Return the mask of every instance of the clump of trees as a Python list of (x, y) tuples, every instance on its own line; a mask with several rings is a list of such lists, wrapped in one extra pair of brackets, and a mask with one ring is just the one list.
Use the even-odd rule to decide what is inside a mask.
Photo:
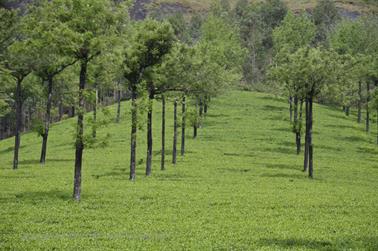
[(337, 105), (342, 105), (345, 113), (349, 116), (351, 107), (357, 106), (358, 111), (357, 120), (360, 124), (362, 117), (362, 107), (365, 103), (366, 111), (366, 131), (369, 131), (370, 112), (369, 108), (373, 98), (373, 83), (376, 83), (376, 64), (377, 48), (376, 44), (378, 31), (376, 17), (362, 17), (357, 20), (341, 20), (333, 1), (321, 0), (311, 16), (307, 13), (295, 14), (288, 12), (281, 24), (273, 32), (274, 60), (270, 67), (268, 76), (273, 84), (275, 90), (288, 97), (290, 117), (295, 138), (297, 153), (298, 155), (301, 149), (302, 117), (305, 113), (305, 128), (304, 171), (309, 171), (309, 177), (313, 178), (313, 159), (314, 147), (312, 141), (313, 119), (313, 105), (315, 101)]
[[(376, 16), (362, 17), (356, 20), (342, 20), (334, 3), (329, 0), (321, 0), (312, 13), (291, 13), (281, 0), (267, 0), (259, 3), (239, 0), (233, 8), (227, 0), (214, 1), (208, 14), (195, 14), (189, 19), (181, 14), (167, 15), (152, 14), (148, 19), (141, 21), (130, 20), (128, 16), (128, 2), (105, 0), (43, 0), (30, 5), (24, 13), (0, 8), (0, 135), (15, 136), (13, 168), (18, 169), (21, 132), (35, 128), (42, 138), (40, 161), (42, 165), (48, 160), (47, 149), (50, 124), (66, 117), (76, 117), (75, 138), (74, 199), (81, 200), (81, 175), (83, 155), (86, 147), (94, 147), (100, 140), (96, 130), (112, 122), (121, 123), (121, 101), (129, 98), (131, 103), (130, 164), (130, 180), (135, 181), (137, 164), (136, 155), (138, 129), (146, 126), (147, 138), (145, 175), (152, 176), (153, 140), (153, 103), (160, 100), (162, 109), (160, 170), (166, 169), (166, 105), (174, 105), (174, 128), (173, 132), (172, 163), (176, 165), (178, 153), (184, 156), (186, 152), (186, 142), (189, 126), (193, 128), (193, 138), (196, 138), (210, 106), (212, 98), (239, 84), (241, 80), (255, 86), (267, 86), (288, 99), (291, 126), (294, 133), (297, 154), (301, 153), (302, 139), (304, 130), (304, 171), (309, 171), (309, 177), (314, 177), (313, 110), (316, 102), (342, 106), (346, 116), (352, 109), (357, 108), (357, 121), (361, 123), (365, 107), (365, 128), (369, 133), (372, 108), (378, 112), (378, 97), (376, 87), (378, 83), (378, 20)], [(107, 114), (107, 110), (101, 108), (117, 102), (116, 118), (98, 118), (99, 110)], [(147, 120), (141, 119), (147, 113)], [(92, 117), (86, 114), (91, 111)]]
[[(136, 22), (128, 18), (128, 3), (120, 3), (112, 1), (47, 0), (28, 5), (27, 10), (20, 15), (15, 11), (0, 9), (1, 34), (0, 41), (0, 78), (2, 82), (0, 98), (0, 117), (14, 114), (15, 128), (15, 137), (14, 168), (18, 168), (21, 126), (27, 121), (30, 126), (23, 129), (34, 128), (42, 138), (40, 161), (43, 165), (48, 159), (47, 145), (51, 122), (67, 117), (78, 117), (75, 132), (75, 158), (73, 199), (77, 200), (81, 199), (82, 164), (84, 149), (96, 145), (97, 129), (113, 121), (120, 123), (121, 100), (125, 97), (131, 98), (131, 125), (130, 180), (135, 180), (137, 131), (142, 126), (147, 125), (147, 137), (146, 176), (152, 175), (152, 113), (153, 103), (157, 98), (161, 99), (163, 108), (161, 170), (165, 169), (165, 109), (167, 101), (175, 106), (175, 119), (173, 164), (177, 162), (178, 124), (181, 124), (181, 155), (185, 155), (186, 125), (188, 123), (195, 128), (195, 134), (208, 109), (211, 98), (227, 90), (230, 85), (239, 81), (241, 77), (241, 63), (245, 54), (240, 44), (239, 35), (225, 18), (212, 15), (205, 17), (194, 17), (189, 23), (179, 15), (162, 20), (149, 19)], [(118, 103), (115, 121), (107, 116), (102, 119), (98, 119), (98, 112), (102, 109), (106, 115), (108, 110), (100, 108), (111, 103)], [(147, 112), (146, 123), (138, 118)], [(85, 115), (92, 110), (92, 116)], [(181, 115), (181, 123), (177, 122)], [(181, 114), (178, 108), (181, 104)], [(144, 101), (147, 105), (141, 105)]]

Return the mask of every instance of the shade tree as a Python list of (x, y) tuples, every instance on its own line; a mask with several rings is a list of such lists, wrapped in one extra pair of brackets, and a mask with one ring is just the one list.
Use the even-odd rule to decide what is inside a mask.
[(281, 90), (281, 93), (288, 97), (289, 103), (289, 107), (290, 119), (295, 137), (297, 152), (299, 155), (301, 146), (302, 123), (302, 119), (301, 115), (303, 114), (302, 107), (305, 100), (304, 93), (299, 80), (290, 75), (290, 71), (284, 67), (280, 67), (280, 65), (284, 65), (288, 62), (290, 55), (294, 53), (301, 48), (310, 46), (315, 37), (316, 28), (313, 22), (305, 14), (295, 15), (291, 12), (288, 12), (281, 24), (273, 30), (273, 45), (275, 52), (274, 62), (269, 72), (270, 79), (276, 84), (275, 87), (277, 90)]
[[(124, 65), (125, 69), (125, 77), (128, 82), (128, 87), (131, 94), (131, 101), (132, 105), (131, 112), (132, 116), (131, 127), (130, 179), (135, 181), (136, 155), (137, 132), (138, 112), (137, 98), (147, 87), (148, 81), (148, 77), (153, 69), (153, 66), (159, 64), (165, 54), (169, 53), (173, 45), (175, 39), (171, 25), (165, 22), (163, 23), (153, 20), (146, 20), (135, 25), (135, 30), (129, 44), (126, 49)], [(151, 171), (151, 167), (149, 164), (146, 168), (146, 175), (150, 175)], [(152, 111), (149, 109), (150, 114), (152, 123)], [(149, 147), (148, 151), (153, 148)]]
[(51, 8), (54, 10), (52, 14), (57, 25), (60, 29), (59, 36), (60, 41), (59, 46), (61, 53), (68, 57), (77, 60), (80, 67), (79, 79), (78, 102), (78, 106), (76, 110), (78, 115), (76, 134), (76, 141), (74, 183), (73, 198), (80, 201), (81, 187), (81, 178), (82, 160), (84, 148), (84, 135), (85, 89), (87, 84), (88, 72), (88, 65), (108, 47), (113, 34), (119, 26), (125, 25), (127, 15), (125, 16), (119, 15), (120, 12), (118, 8), (124, 9), (124, 5), (120, 5), (112, 1), (108, 1), (96, 0), (94, 1), (62, 0), (51, 1)]

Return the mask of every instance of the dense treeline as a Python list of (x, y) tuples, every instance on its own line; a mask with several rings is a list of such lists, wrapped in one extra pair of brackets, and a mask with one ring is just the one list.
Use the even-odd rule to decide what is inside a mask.
[[(295, 138), (296, 150), (300, 155), (304, 135), (304, 171), (309, 171), (309, 176), (313, 178), (314, 162), (314, 145), (312, 140), (314, 103), (318, 102), (341, 106), (347, 117), (356, 108), (358, 124), (362, 122), (364, 109), (366, 132), (371, 131), (372, 111), (378, 112), (378, 45), (378, 18), (373, 15), (360, 17), (356, 20), (345, 20), (341, 18), (332, 0), (321, 0), (312, 12), (291, 13), (281, 0), (268, 0), (256, 3), (240, 0), (232, 8), (227, 0), (214, 1), (208, 13), (195, 15), (187, 18), (180, 14), (164, 16), (154, 13), (144, 21), (133, 21), (128, 16), (129, 3), (120, 1), (87, 0), (42, 0), (28, 5), (24, 11), (0, 9), (0, 138), (15, 136), (13, 168), (17, 170), (22, 131), (33, 129), (41, 136), (41, 149), (40, 162), (42, 166), (48, 159), (48, 139), (51, 123), (70, 117), (77, 117), (75, 140), (74, 199), (80, 200), (82, 159), (85, 147), (95, 147), (107, 140), (97, 135), (97, 129), (111, 123), (122, 123), (121, 101), (127, 99), (131, 101), (130, 164), (130, 180), (136, 180), (136, 168), (137, 130), (146, 128), (147, 145), (145, 175), (152, 175), (153, 142), (152, 131), (153, 102), (160, 101), (162, 106), (161, 145), (161, 170), (165, 170), (166, 150), (165, 137), (173, 136), (172, 163), (177, 164), (177, 154), (185, 155), (186, 149), (185, 142), (189, 127), (193, 128), (193, 138), (196, 138), (212, 97), (224, 92), (231, 86), (240, 86), (244, 88), (262, 90), (288, 97), (289, 104), (288, 111)], [(174, 135), (167, 135), (165, 120), (167, 104), (174, 106)], [(110, 118), (106, 105), (117, 103), (116, 118)]]

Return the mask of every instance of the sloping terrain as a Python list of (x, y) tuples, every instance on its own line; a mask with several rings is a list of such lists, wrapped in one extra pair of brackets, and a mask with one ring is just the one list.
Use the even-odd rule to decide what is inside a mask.
[[(171, 13), (175, 12), (183, 12), (189, 14), (207, 11), (212, 3), (212, 0), (136, 0), (135, 6), (138, 6), (137, 10), (142, 6), (146, 14), (150, 8), (160, 9), (161, 12), (165, 12), (170, 11)], [(374, 0), (335, 0), (337, 6), (340, 10), (341, 15), (346, 17), (353, 18), (364, 13), (368, 13), (372, 11), (378, 11), (378, 1)], [(296, 11), (305, 10), (310, 11), (316, 6), (317, 0), (283, 0), (291, 10)], [(230, 4), (234, 6), (237, 2), (237, 0), (229, 0)], [(256, 1), (258, 0), (251, 0)]]
[[(302, 157), (295, 154), (294, 135), (290, 132), (287, 101), (264, 94), (235, 91), (213, 100), (198, 139), (193, 140), (189, 128), (187, 138), (187, 153), (185, 157), (180, 157), (176, 166), (170, 165), (171, 151), (167, 151), (167, 171), (160, 171), (160, 103), (154, 103), (154, 153), (152, 177), (144, 177), (144, 159), (146, 151), (145, 130), (138, 133), (138, 153), (137, 179), (135, 183), (128, 181), (130, 126), (129, 102), (123, 103), (123, 114), (121, 124), (112, 123), (97, 133), (100, 137), (110, 133), (110, 140), (107, 146), (85, 150), (83, 174), (82, 200), (79, 204), (72, 201), (74, 154), (72, 131), (76, 120), (68, 120), (52, 126), (46, 166), (42, 167), (38, 164), (41, 139), (32, 133), (23, 135), (19, 171), (11, 170), (13, 138), (0, 142), (0, 250), (110, 250), (283, 250), (287, 249), (304, 250), (378, 250), (378, 166), (377, 162), (378, 148), (375, 144), (375, 134), (367, 135), (360, 124), (356, 124), (354, 116), (346, 117), (338, 109), (315, 105), (315, 179), (311, 180), (302, 171)], [(173, 132), (170, 125), (167, 129), (167, 147), (171, 148)], [(168, 116), (166, 124), (173, 125), (172, 116)], [(167, 114), (172, 115), (172, 103)]]

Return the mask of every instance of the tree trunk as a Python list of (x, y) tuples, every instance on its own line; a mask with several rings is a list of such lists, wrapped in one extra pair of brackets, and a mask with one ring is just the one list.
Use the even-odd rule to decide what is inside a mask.
[(306, 97), (305, 105), (306, 115), (306, 120), (305, 137), (305, 141), (304, 158), (304, 167), (303, 171), (306, 172), (308, 168), (309, 152), (309, 101)]
[[(203, 105), (203, 101), (202, 97), (200, 98), (199, 99), (199, 117), (202, 118), (203, 116), (203, 112), (204, 108)], [(202, 123), (200, 122), (198, 125), (199, 129), (200, 128), (202, 127)]]
[(345, 112), (346, 116), (349, 116), (350, 114), (350, 107), (348, 106), (345, 107)]
[(182, 99), (182, 127), (181, 142), (181, 156), (184, 156), (185, 152), (185, 138), (186, 120), (186, 99), (185, 94)]
[(75, 106), (72, 106), (71, 109), (71, 116), (72, 118), (75, 117), (75, 112), (76, 114), (75, 110)]
[(298, 112), (299, 108), (298, 103), (298, 97), (296, 96), (294, 96), (294, 126), (295, 138), (297, 153), (298, 155), (300, 152), (300, 144), (299, 127), (299, 122), (298, 117), (299, 113)]
[(312, 136), (313, 118), (313, 100), (312, 95), (309, 100), (309, 126), (308, 137), (309, 155), (309, 177), (312, 178), (313, 178), (313, 151)]
[(293, 119), (293, 98), (291, 95), (289, 98), (289, 106), (290, 120), (292, 123)]
[(63, 99), (62, 97), (59, 101), (59, 106), (58, 108), (59, 112), (59, 116), (58, 121), (61, 121), (62, 120), (64, 111), (62, 110), (64, 109), (63, 104), (63, 100), (61, 99)]
[(195, 119), (193, 125), (193, 137), (194, 139), (197, 138), (197, 132), (198, 124), (197, 120), (198, 112), (198, 98), (196, 98), (196, 109), (195, 116), (197, 116), (193, 119)]
[(93, 113), (93, 118), (92, 133), (92, 137), (95, 138), (96, 138), (97, 134), (97, 113), (98, 97), (98, 90), (96, 85), (95, 90), (95, 99)]
[(154, 93), (153, 88), (150, 88), (149, 93), (148, 116), (147, 123), (147, 152), (146, 171), (146, 176), (150, 176), (151, 175), (152, 155), (153, 146), (152, 129), (152, 119), (153, 105)]
[(87, 70), (88, 62), (86, 59), (81, 62), (80, 74), (79, 93), (79, 106), (78, 117), (76, 137), (76, 146), (75, 161), (74, 184), (74, 189), (73, 196), (75, 200), (79, 201), (81, 194), (81, 178), (82, 162), (82, 158), (84, 147), (83, 137), (84, 131), (84, 124), (83, 126), (84, 118), (84, 92), (86, 84), (87, 76)]
[(172, 161), (173, 164), (176, 164), (177, 160), (177, 99), (175, 99), (174, 104), (174, 131), (173, 144)]
[(51, 76), (49, 77), (48, 78), (48, 97), (47, 101), (46, 112), (44, 132), (42, 136), (43, 140), (42, 143), (42, 147), (40, 160), (40, 164), (45, 164), (46, 158), (47, 148), (47, 144), (49, 132), (49, 128), (51, 120), (51, 115), (52, 97), (53, 81), (53, 77)]
[(378, 143), (378, 106), (376, 112), (377, 110), (377, 116), (376, 120), (377, 126), (377, 145)]
[(369, 132), (370, 130), (370, 113), (369, 109), (370, 95), (370, 84), (368, 81), (366, 84), (367, 89), (367, 93), (366, 108), (366, 132)]
[(0, 117), (0, 139), (1, 141), (4, 137), (4, 121), (3, 117)]
[(362, 85), (360, 81), (359, 82), (359, 88), (358, 93), (359, 97), (358, 102), (358, 107), (357, 122), (360, 123), (362, 122), (362, 111), (361, 113), (362, 107)]
[(116, 123), (119, 123), (120, 122), (120, 118), (121, 102), (121, 92), (118, 88), (117, 93), (117, 112), (116, 119)]
[(15, 136), (14, 158), (13, 163), (13, 169), (17, 169), (18, 167), (19, 157), (20, 139), (21, 141), (20, 131), (22, 127), (22, 88), (21, 84), (23, 79), (18, 77), (17, 82), (15, 97), (16, 115)]
[(161, 170), (165, 170), (165, 122), (166, 106), (165, 97), (166, 96), (162, 95), (162, 136), (161, 143), (162, 141), (161, 150)]
[(135, 174), (136, 168), (136, 153), (137, 133), (137, 105), (136, 101), (137, 95), (137, 91), (135, 86), (133, 86), (132, 89), (132, 105), (131, 112), (132, 116), (131, 127), (131, 143), (130, 154), (131, 152), (130, 161), (130, 180), (133, 181), (135, 180), (136, 172)]
[(204, 114), (207, 114), (208, 110), (208, 98), (206, 95), (204, 102)]
[(299, 116), (298, 125), (299, 127), (296, 133), (296, 139), (297, 149), (297, 153), (299, 156), (301, 149), (301, 142), (302, 126), (302, 122), (303, 106), (303, 99), (301, 99), (300, 104), (299, 112)]

